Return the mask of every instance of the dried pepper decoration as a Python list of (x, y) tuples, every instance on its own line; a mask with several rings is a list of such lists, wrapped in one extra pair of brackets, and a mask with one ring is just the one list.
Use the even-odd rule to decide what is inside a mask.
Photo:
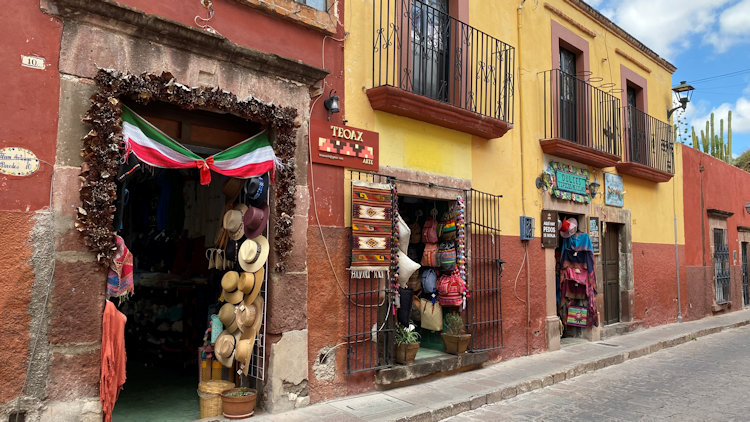
[(203, 87), (193, 88), (177, 83), (171, 73), (134, 75), (109, 69), (100, 69), (94, 79), (99, 90), (90, 98), (92, 105), (82, 120), (93, 127), (84, 138), (82, 155), (84, 159), (81, 173), (82, 185), (80, 191), (81, 204), (75, 226), (83, 235), (86, 246), (96, 253), (100, 264), (106, 267), (116, 252), (113, 218), (115, 212), (116, 186), (115, 181), (122, 152), (121, 147), (122, 142), (121, 99), (127, 99), (144, 105), (154, 101), (169, 103), (187, 110), (204, 109), (228, 113), (262, 124), (271, 131), (274, 150), (283, 167), (277, 173), (275, 184), (276, 195), (273, 220), (274, 236), (274, 249), (277, 255), (276, 271), (283, 272), (286, 268), (285, 262), (292, 249), (292, 228), (296, 205), (295, 200), (296, 184), (294, 155), (296, 147), (297, 125), (297, 109), (265, 103), (252, 97), (240, 101), (234, 94), (217, 87), (213, 88)]

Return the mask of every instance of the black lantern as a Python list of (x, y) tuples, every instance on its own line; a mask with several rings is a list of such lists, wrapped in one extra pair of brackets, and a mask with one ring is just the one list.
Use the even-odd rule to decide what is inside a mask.
[(601, 185), (597, 180), (595, 176), (595, 180), (589, 184), (589, 191), (592, 199), (596, 196)]
[(686, 81), (681, 81), (679, 85), (673, 88), (672, 90), (675, 94), (675, 96), (680, 105), (667, 111), (667, 119), (669, 119), (675, 110), (680, 109), (680, 108), (684, 111), (686, 107), (692, 96), (692, 92), (694, 91), (694, 87), (686, 83)]
[(336, 90), (332, 89), (329, 93), (329, 97), (324, 100), (324, 107), (328, 110), (329, 120), (331, 113), (340, 113), (339, 98), (336, 94)]

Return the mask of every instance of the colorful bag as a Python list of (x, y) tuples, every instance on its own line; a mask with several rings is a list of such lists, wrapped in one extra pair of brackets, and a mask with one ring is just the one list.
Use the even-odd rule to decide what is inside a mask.
[(440, 244), (437, 256), (438, 263), (440, 271), (453, 271), (456, 267), (456, 252), (455, 247), (453, 242), (445, 242)]
[(452, 241), (456, 239), (457, 231), (457, 227), (455, 221), (455, 219), (451, 218), (445, 218), (443, 222), (441, 222), (439, 229), (439, 235), (441, 240), (446, 241)]
[(566, 321), (566, 325), (572, 326), (583, 327), (588, 327), (588, 309), (584, 307), (568, 305)]
[(443, 325), (443, 320), (442, 309), (439, 303), (432, 303), (431, 301), (424, 299), (420, 299), (421, 328), (432, 331), (442, 331)]
[(438, 239), (437, 230), (437, 222), (434, 217), (429, 217), (426, 221), (423, 227), (422, 234), (422, 243), (437, 243)]
[(459, 275), (458, 271), (455, 271), (449, 275), (443, 275), (438, 280), (437, 286), (439, 303), (443, 306), (461, 306), (463, 302), (463, 295), (466, 290), (466, 286), (465, 282)]
[(422, 287), (423, 293), (430, 294), (437, 292), (437, 276), (435, 272), (432, 268), (428, 268), (423, 271), (422, 276)]
[(425, 245), (421, 261), (421, 265), (427, 267), (439, 267), (438, 252), (438, 247), (437, 243), (429, 243)]

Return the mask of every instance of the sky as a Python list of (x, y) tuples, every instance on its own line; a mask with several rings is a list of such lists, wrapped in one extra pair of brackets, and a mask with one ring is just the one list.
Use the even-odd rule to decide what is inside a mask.
[[(695, 126), (697, 135), (710, 117), (711, 112), (715, 112), (715, 131), (719, 132), (719, 119), (724, 119), (726, 141), (727, 111), (732, 109), (733, 155), (737, 156), (750, 148), (750, 0), (584, 0), (589, 4), (678, 68), (672, 78), (674, 87), (684, 80), (696, 88), (681, 120), (685, 121), (682, 131), (687, 127), (690, 140), (690, 125)], [(665, 120), (666, 115), (655, 115), (660, 120)]]

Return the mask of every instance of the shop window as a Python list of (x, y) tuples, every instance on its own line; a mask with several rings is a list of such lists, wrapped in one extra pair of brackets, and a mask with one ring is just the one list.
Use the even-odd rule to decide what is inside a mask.
[(307, 5), (321, 11), (325, 11), (327, 10), (326, 1), (328, 0), (294, 0), (295, 2)]
[(446, 102), (448, 94), (451, 29), (448, 0), (425, 0), (411, 2), (411, 15), (409, 37), (411, 56), (407, 59), (413, 62), (412, 85), (415, 93)]
[[(396, 194), (391, 203), (399, 213), (384, 212), (394, 220), (385, 222), (385, 227), (399, 228), (398, 234), (410, 233), (396, 245), (404, 247), (407, 260), (401, 262), (395, 257), (391, 262), (391, 275), (396, 271), (401, 275), (407, 268), (420, 267), (401, 282), (397, 292), (381, 274), (357, 274), (349, 279), (347, 335), (347, 374), (393, 366), (396, 348), (393, 334), (398, 320), (405, 326), (413, 322), (421, 337), (417, 360), (447, 353), (442, 334), (443, 319), (439, 318), (428, 326), (423, 317), (424, 312), (456, 313), (461, 315), (466, 331), (471, 334), (469, 349), (477, 352), (501, 348), (503, 344), (500, 284), (503, 262), (500, 258), (499, 196), (476, 191), (440, 186), (451, 194), (432, 197)], [(361, 267), (374, 272), (377, 268), (367, 267), (381, 261), (373, 250), (379, 242), (363, 233), (363, 221), (362, 210), (372, 207), (376, 197), (396, 191), (393, 186), (407, 184), (423, 185), (422, 192), (429, 194), (430, 184), (396, 179), (389, 176), (352, 171), (352, 204), (352, 275)], [(471, 293), (466, 300), (466, 313), (462, 296), (440, 295), (440, 280), (452, 276), (464, 276)], [(397, 254), (398, 249), (385, 249), (386, 253)], [(384, 224), (380, 220), (372, 227)]]
[(713, 228), (713, 259), (715, 278), (716, 297), (715, 295), (716, 304), (719, 305), (729, 302), (731, 299), (731, 291), (728, 242), (726, 229)]

